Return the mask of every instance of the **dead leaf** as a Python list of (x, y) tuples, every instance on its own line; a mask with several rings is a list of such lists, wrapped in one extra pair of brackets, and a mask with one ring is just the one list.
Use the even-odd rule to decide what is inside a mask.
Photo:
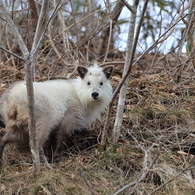
[(129, 119), (129, 115), (125, 113), (123, 113), (123, 118), (125, 119)]
[(147, 74), (144, 76), (148, 79), (155, 79), (160, 76), (159, 75), (159, 74)]
[(178, 154), (184, 155), (188, 155), (189, 154), (183, 151), (177, 151)]
[(164, 106), (160, 104), (153, 104), (152, 107), (162, 111), (165, 111), (166, 110)]
[(116, 153), (121, 153), (122, 152), (122, 148), (120, 147), (118, 148), (116, 148)]

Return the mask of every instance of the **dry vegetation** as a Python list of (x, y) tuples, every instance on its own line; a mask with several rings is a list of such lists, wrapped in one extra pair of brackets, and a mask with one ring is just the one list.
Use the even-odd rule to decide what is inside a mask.
[[(128, 84), (127, 96), (123, 119), (123, 123), (120, 138), (116, 146), (109, 144), (104, 152), (99, 149), (100, 133), (103, 129), (105, 114), (103, 114), (90, 130), (74, 135), (67, 144), (67, 148), (64, 152), (64, 161), (60, 164), (53, 164), (53, 170), (44, 170), (36, 175), (33, 172), (33, 166), (30, 152), (28, 147), (12, 145), (7, 145), (4, 155), (4, 163), (0, 177), (1, 182), (0, 187), (1, 194), (50, 194), (112, 194), (126, 185), (141, 179), (136, 186), (134, 185), (124, 190), (121, 194), (129, 194), (141, 192), (144, 194), (195, 194), (194, 179), (195, 147), (194, 143), (195, 131), (195, 100), (194, 96), (195, 90), (195, 81), (187, 73), (183, 74), (182, 81), (178, 84), (173, 80), (166, 68), (170, 61), (168, 59), (166, 64), (162, 60), (153, 66), (152, 70), (141, 71), (141, 64), (147, 61), (146, 65), (152, 64), (153, 55), (151, 54), (140, 60), (138, 65), (134, 67)], [(16, 70), (4, 70), (2, 68), (4, 74), (1, 74), (1, 93), (15, 78)], [(112, 84), (114, 88), (117, 85), (120, 75), (122, 64), (115, 65), (115, 73), (112, 78)], [(57, 65), (52, 67), (55, 71), (51, 71), (53, 76), (60, 76), (60, 67)], [(112, 129), (116, 112), (114, 107), (110, 124), (110, 132)], [(38, 69), (46, 71), (50, 71), (50, 67), (44, 65)], [(44, 78), (41, 71), (37, 73), (37, 77)], [(21, 77), (25, 76), (21, 67)], [(159, 71), (160, 66), (164, 71)], [(5, 69), (9, 66), (1, 66)], [(155, 191), (159, 186), (159, 191)]]
[[(173, 52), (167, 55), (156, 53), (145, 54), (132, 69), (129, 80), (120, 137), (116, 145), (108, 143), (105, 150), (100, 150), (99, 146), (105, 120), (106, 112), (102, 114), (96, 123), (92, 124), (91, 128), (75, 135), (70, 139), (64, 152), (63, 162), (59, 164), (51, 163), (53, 170), (42, 169), (40, 173), (34, 174), (33, 169), (32, 157), (28, 146), (21, 146), (10, 144), (6, 146), (3, 158), (3, 166), (0, 172), (0, 195), (23, 195), (27, 194), (38, 195), (92, 195), (130, 194), (135, 195), (149, 194), (162, 195), (195, 195), (195, 92), (194, 69), (191, 63), (193, 56), (183, 55), (177, 55)], [(93, 61), (102, 58), (97, 53), (105, 53), (105, 44), (104, 51), (100, 51), (97, 44), (102, 38), (99, 32), (104, 29), (108, 20), (106, 11), (102, 9), (98, 10), (101, 14), (97, 15), (97, 9), (92, 16), (87, 12), (71, 12), (67, 9), (66, 2), (59, 8), (59, 12), (52, 19), (48, 30), (40, 46), (39, 53), (36, 59), (35, 78), (38, 82), (50, 79), (62, 79), (75, 77), (74, 70), (77, 64), (88, 65)], [(0, 96), (11, 83), (24, 79), (24, 65), (22, 60), (16, 58), (0, 49)], [(99, 60), (115, 66), (115, 72), (111, 80), (114, 90), (120, 81), (124, 64), (124, 53), (115, 48), (112, 44), (112, 39), (106, 59)], [(33, 33), (29, 30), (28, 17), (28, 8), (14, 12), (15, 25), (17, 24), (28, 48), (32, 42)], [(0, 24), (3, 30), (0, 32), (1, 44), (11, 52), (21, 55), (21, 51), (15, 43), (3, 19)], [(112, 131), (116, 115), (117, 99), (113, 108), (108, 131)], [(62, 23), (62, 12), (66, 17), (66, 22)], [(93, 30), (81, 31), (82, 27)], [(0, 129), (5, 128), (0, 120)], [(137, 54), (134, 59), (141, 55)], [(75, 18), (79, 18), (76, 23)], [(116, 29), (112, 31), (117, 33)], [(105, 41), (107, 47), (108, 42)]]

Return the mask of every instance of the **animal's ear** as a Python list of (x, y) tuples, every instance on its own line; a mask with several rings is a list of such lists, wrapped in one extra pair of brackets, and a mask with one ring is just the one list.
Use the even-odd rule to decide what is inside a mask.
[(109, 79), (112, 74), (113, 70), (113, 66), (107, 66), (103, 68), (103, 71), (106, 76), (107, 79)]
[(77, 69), (77, 71), (80, 77), (83, 79), (88, 71), (88, 69), (86, 67), (82, 66), (78, 66)]

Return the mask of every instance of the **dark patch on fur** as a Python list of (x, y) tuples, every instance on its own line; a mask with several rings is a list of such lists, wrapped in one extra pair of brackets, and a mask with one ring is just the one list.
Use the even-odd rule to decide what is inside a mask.
[(5, 125), (2, 119), (1, 118), (0, 116), (0, 127), (5, 128)]
[(8, 116), (10, 120), (16, 120), (17, 116), (17, 112), (15, 108), (13, 111), (13, 109), (9, 111)]
[(103, 67), (103, 71), (106, 76), (107, 79), (109, 79), (113, 72), (113, 66), (108, 66), (104, 68)]
[(77, 71), (79, 75), (82, 79), (84, 78), (88, 71), (88, 69), (83, 66), (78, 66), (77, 69)]

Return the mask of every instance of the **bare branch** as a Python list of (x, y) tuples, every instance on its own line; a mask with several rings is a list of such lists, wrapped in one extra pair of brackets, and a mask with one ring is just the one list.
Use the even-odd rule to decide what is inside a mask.
[(0, 45), (0, 49), (1, 49), (10, 54), (19, 59), (24, 60), (25, 60), (25, 59), (10, 51), (1, 46)]
[[(106, 121), (104, 126), (104, 130), (103, 130), (101, 142), (100, 147), (103, 148), (106, 146), (106, 142), (108, 131), (108, 126), (111, 113), (112, 106), (115, 99), (118, 93), (128, 76), (131, 70), (133, 59), (133, 58), (135, 51), (139, 34), (140, 29), (144, 14), (143, 13), (141, 18), (140, 19), (140, 23), (139, 21), (137, 33), (136, 35), (134, 44), (132, 50), (131, 56), (128, 58), (130, 59), (128, 63), (129, 63), (129, 66), (124, 74), (122, 79), (116, 89), (113, 95), (112, 100), (111, 100), (108, 108)], [(146, 2), (145, 0), (144, 8), (144, 10), (147, 5), (148, 0)], [(139, 3), (139, 1), (135, 1), (134, 4), (135, 8), (136, 7), (135, 5)], [(127, 50), (128, 52), (128, 48), (127, 46)]]
[(12, 19), (11, 18), (10, 14), (9, 13), (5, 7), (5, 6), (2, 0), (0, 0), (0, 10), (4, 13), (6, 20), (8, 23), (17, 42), (24, 56), (24, 57), (28, 57), (26, 56), (30, 53), (29, 52), (19, 32)]
[[(188, 15), (187, 13), (185, 16), (180, 19), (177, 16), (177, 21), (176, 19), (172, 26), (167, 29), (158, 39), (154, 44), (149, 47), (146, 51), (141, 54), (139, 58), (137, 58), (135, 62), (131, 65), (127, 71), (124, 75), (122, 79), (118, 85), (114, 93), (111, 101), (109, 105), (107, 113), (108, 113), (107, 116), (104, 128), (102, 135), (102, 136), (101, 145), (100, 143), (101, 148), (104, 148), (106, 145), (106, 141), (108, 130), (108, 126), (110, 118), (112, 107), (113, 103), (115, 98), (128, 76), (131, 70), (131, 66), (134, 66), (139, 60), (144, 55), (150, 51), (157, 45), (169, 37), (165, 35), (168, 33), (169, 33), (169, 36), (172, 34), (168, 32), (176, 25), (176, 24)], [(134, 46), (134, 51), (136, 47), (136, 46), (135, 41)], [(140, 25), (138, 25), (139, 27), (140, 29)], [(138, 37), (134, 39), (138, 39)], [(147, 1), (144, 2), (147, 3)]]
[[(36, 126), (34, 110), (34, 93), (32, 75), (32, 67), (34, 66), (34, 62), (39, 45), (45, 32), (45, 31), (47, 24), (47, 16), (46, 12), (48, 8), (49, 3), (47, 0), (43, 0), (42, 4), (39, 18), (38, 22), (34, 39), (31, 50), (30, 57), (26, 62), (25, 64), (26, 76), (26, 80), (27, 86), (26, 84), (27, 89), (29, 109), (29, 129), (30, 139), (31, 153), (33, 154), (35, 167), (35, 171), (38, 172), (40, 171), (40, 157), (38, 145), (38, 142), (36, 134)], [(51, 168), (49, 164), (45, 161), (47, 168)]]
[[(32, 68), (34, 65), (34, 60), (36, 56), (36, 52), (39, 46), (41, 40), (46, 29), (48, 23), (45, 22), (47, 18), (47, 14), (46, 14), (49, 2), (45, 0), (42, 3), (41, 11), (41, 15), (39, 18), (33, 44), (31, 50), (31, 54), (28, 50), (18, 30), (5, 7), (2, 1), (2, 0), (0, 2), (0, 10), (4, 13), (6, 20), (8, 23), (20, 48), (21, 49), (24, 56), (25, 66), (25, 76), (27, 92), (28, 106), (28, 113), (29, 117), (28, 118), (29, 122), (28, 124), (30, 140), (31, 154), (32, 152), (33, 159), (35, 166), (35, 171), (38, 172), (40, 171), (40, 160), (38, 144), (36, 133), (36, 126), (34, 112), (34, 92), (33, 87), (32, 72)], [(49, 163), (48, 165), (46, 161), (45, 164), (50, 168)]]
[(136, 185), (137, 181), (135, 181), (131, 183), (127, 185), (126, 185), (122, 188), (118, 190), (118, 191), (113, 194), (113, 195), (117, 195), (122, 192), (126, 189), (132, 186)]
[(174, 177), (170, 179), (166, 182), (157, 188), (148, 195), (152, 195), (158, 191), (163, 187), (175, 179), (181, 175), (186, 171), (188, 170), (195, 169), (195, 166), (192, 167), (192, 165), (190, 165), (184, 169)]
[[(123, 117), (123, 113), (125, 101), (127, 86), (128, 80), (127, 78), (120, 90), (120, 94), (119, 97), (117, 110), (115, 122), (113, 131), (112, 132), (112, 141), (115, 145), (117, 141), (118, 140), (122, 123)], [(136, 20), (136, 16), (137, 8), (136, 4), (134, 4), (134, 8), (135, 10), (131, 16), (130, 21), (129, 31), (128, 38), (127, 48), (126, 53), (126, 57), (124, 67), (123, 76), (124, 76), (130, 65), (131, 67), (131, 62), (133, 58), (134, 54), (133, 51), (134, 33), (135, 26)]]
[(90, 183), (87, 179), (84, 173), (80, 167), (80, 170), (81, 174), (85, 181), (88, 187), (91, 192), (92, 195), (95, 195), (94, 191), (90, 184)]
[[(61, 1), (62, 0), (59, 0), (59, 1), (54, 10), (49, 19), (48, 20), (47, 14), (47, 10), (49, 5), (47, 0), (42, 2), (43, 8), (43, 11), (41, 8), (41, 13), (42, 17), (39, 17), (39, 20), (37, 25), (38, 25), (40, 26), (36, 28), (36, 32), (35, 37), (37, 38), (34, 38), (33, 45), (31, 49), (32, 56), (33, 55), (35, 55), (39, 47), (41, 41), (49, 24), (51, 20), (58, 10), (59, 9), (59, 5)], [(44, 3), (47, 5), (44, 5), (43, 4)]]
[[(99, 57), (106, 53), (106, 49), (108, 51), (110, 44), (109, 45), (110, 41), (111, 35), (112, 30), (114, 27), (118, 18), (119, 17), (122, 10), (124, 6), (124, 5), (121, 1), (117, 1), (117, 2), (113, 10), (110, 14), (108, 12), (109, 18), (109, 25), (105, 27), (102, 31), (101, 37), (100, 37), (98, 46), (97, 51), (97, 56)], [(104, 59), (105, 62), (105, 59), (107, 55), (106, 55)]]
[[(187, 16), (189, 15), (189, 14), (185, 14), (183, 17), (175, 21), (172, 26), (169, 27), (156, 41), (146, 50), (135, 60), (132, 66), (133, 66), (146, 54), (154, 48), (159, 44), (164, 41), (164, 40), (168, 38), (168, 36), (164, 36), (173, 28), (182, 20)], [(195, 13), (195, 12), (194, 10), (191, 14), (194, 13)], [(171, 35), (170, 33), (169, 36)]]
[(138, 140), (136, 139), (131, 135), (133, 139), (137, 142), (140, 148), (141, 148), (144, 153), (144, 159), (143, 166), (143, 170), (141, 175), (140, 178), (137, 179), (137, 181), (131, 183), (125, 186), (119, 190), (115, 193), (112, 195), (116, 195), (120, 193), (126, 189), (132, 186), (137, 185), (146, 178), (147, 174), (148, 174), (150, 165), (149, 164), (149, 160), (150, 156), (149, 154), (150, 152), (153, 148), (156, 143), (153, 143), (147, 150), (143, 148), (143, 146), (136, 141)]
[(39, 18), (38, 21), (36, 29), (36, 32), (34, 38), (33, 44), (31, 50), (31, 54), (33, 51), (35, 54), (38, 47), (36, 46), (39, 45), (40, 40), (42, 40), (43, 35), (45, 31), (48, 16), (47, 12), (48, 14), (48, 9), (49, 1), (45, 0), (43, 0), (42, 3), (42, 5)]
[[(138, 179), (136, 180), (138, 181), (130, 182), (132, 183), (126, 185), (113, 194), (113, 195), (117, 195), (122, 192), (126, 189), (133, 186), (139, 185), (139, 183), (145, 180), (150, 170), (152, 170), (153, 166), (157, 159), (159, 155), (159, 153), (152, 161), (151, 163), (150, 159), (150, 155), (151, 151), (154, 147), (163, 137), (163, 136), (158, 138), (148, 149), (145, 149), (142, 144), (139, 143), (137, 139), (133, 136), (131, 132), (129, 130), (128, 134), (129, 133), (135, 142), (138, 146), (143, 152), (144, 153), (143, 168), (142, 173)], [(195, 166), (190, 165), (188, 166), (176, 175), (160, 186), (158, 187), (153, 191), (148, 195), (150, 195), (154, 194), (163, 187), (181, 175), (185, 172), (185, 171), (190, 170), (195, 168)], [(161, 144), (162, 146), (162, 143)]]
[(124, 5), (133, 13), (131, 14), (135, 14), (135, 12), (134, 7), (129, 4), (126, 0), (121, 0)]

